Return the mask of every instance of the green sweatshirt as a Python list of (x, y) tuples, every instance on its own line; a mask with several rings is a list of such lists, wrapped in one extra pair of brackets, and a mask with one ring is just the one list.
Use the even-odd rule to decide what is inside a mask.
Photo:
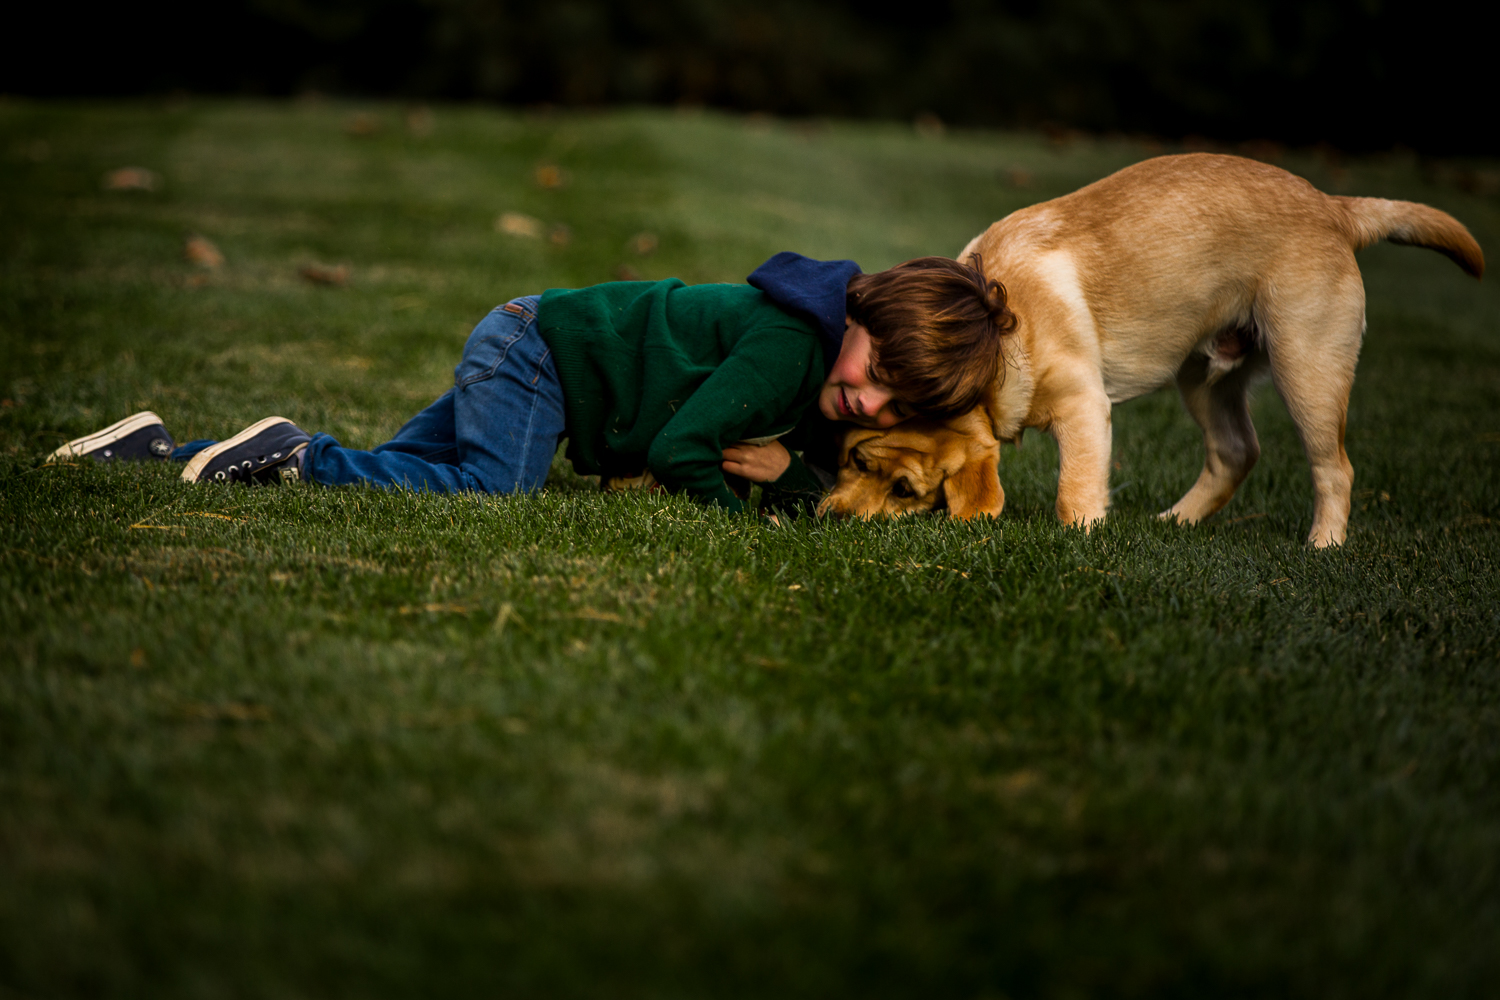
[[(564, 394), (570, 460), (580, 474), (627, 475), (649, 469), (661, 484), (737, 512), (744, 507), (726, 484), (721, 468), (723, 447), (737, 441), (780, 434), (799, 424), (808, 408), (815, 405), (828, 365), (820, 337), (809, 324), (779, 309), (759, 290), (747, 285), (717, 284), (690, 286), (674, 279), (657, 282), (615, 282), (578, 290), (549, 289), (542, 297), (538, 315), (539, 332), (551, 347)], [(816, 477), (794, 456), (788, 471), (769, 488), (774, 493), (805, 494), (818, 488)]]

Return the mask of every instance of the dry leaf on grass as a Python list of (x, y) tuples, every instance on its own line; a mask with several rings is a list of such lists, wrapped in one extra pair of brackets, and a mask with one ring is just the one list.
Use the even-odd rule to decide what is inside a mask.
[(317, 264), (309, 264), (299, 269), (300, 276), (311, 283), (327, 286), (345, 286), (350, 278), (350, 269), (348, 265), (341, 264), (336, 266)]
[(659, 244), (658, 237), (650, 232), (639, 232), (628, 241), (628, 247), (630, 251), (639, 256), (648, 256), (655, 252)]
[(181, 715), (188, 720), (210, 722), (263, 722), (271, 720), (271, 711), (267, 706), (246, 702), (228, 702), (223, 704), (201, 703), (190, 703), (182, 706), (180, 710)]
[(548, 239), (553, 245), (561, 247), (570, 244), (572, 237), (572, 233), (570, 228), (566, 224), (558, 223), (551, 227), (548, 233)]
[(913, 124), (916, 133), (925, 138), (934, 138), (942, 136), (945, 130), (944, 124), (938, 116), (930, 112), (922, 112), (915, 117)]
[(405, 121), (408, 130), (414, 137), (425, 138), (433, 134), (435, 127), (435, 119), (432, 110), (425, 106), (418, 106), (407, 110)]
[(615, 270), (615, 276), (617, 280), (624, 281), (637, 281), (642, 280), (642, 275), (634, 268), (627, 264), (621, 264)]
[(104, 189), (112, 191), (129, 191), (133, 190), (154, 191), (160, 186), (161, 180), (160, 175), (148, 169), (140, 167), (122, 167), (106, 174), (103, 183)]
[(554, 164), (541, 164), (536, 167), (534, 175), (536, 183), (542, 188), (552, 190), (559, 189), (566, 185), (566, 178), (561, 168)]
[(346, 134), (357, 137), (365, 137), (377, 135), (383, 130), (384, 124), (376, 114), (365, 112), (361, 112), (353, 115), (346, 120), (344, 127)]
[(538, 238), (542, 235), (543, 225), (541, 221), (531, 216), (516, 212), (507, 211), (496, 219), (494, 226), (496, 231), (523, 238)]
[(187, 239), (184, 249), (184, 257), (190, 263), (209, 270), (214, 270), (220, 267), (225, 263), (225, 259), (221, 251), (210, 241), (206, 238), (195, 234)]

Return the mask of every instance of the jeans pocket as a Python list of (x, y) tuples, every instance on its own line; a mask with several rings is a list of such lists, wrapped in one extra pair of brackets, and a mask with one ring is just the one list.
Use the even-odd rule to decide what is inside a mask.
[(477, 325), (467, 341), (459, 364), (455, 370), (455, 388), (462, 390), (471, 385), (493, 378), (516, 344), (535, 326), (538, 297), (528, 295), (495, 308)]
[(493, 377), (504, 362), (512, 347), (524, 335), (525, 325), (504, 314), (499, 318), (493, 313), (474, 330), (466, 344), (463, 355), (455, 371), (455, 387), (460, 390)]

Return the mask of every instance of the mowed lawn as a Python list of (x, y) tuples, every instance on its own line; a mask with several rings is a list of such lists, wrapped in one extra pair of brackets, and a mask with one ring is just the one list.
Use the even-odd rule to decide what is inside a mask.
[[(1153, 520), (1191, 484), (1202, 461), (1198, 432), (1169, 390), (1116, 409), (1113, 514), (1089, 536), (1055, 522), (1056, 447), (1034, 432), (1001, 460), (1008, 505), (997, 521), (763, 524), (660, 495), (604, 495), (559, 463), (545, 493), (503, 498), (347, 489), (186, 487), (173, 467), (43, 466), (58, 444), (148, 407), (181, 439), (226, 436), (271, 413), (370, 447), (443, 391), (469, 328), (508, 297), (630, 275), (736, 282), (778, 249), (857, 259), (869, 271), (924, 253), (952, 254), (992, 220), (1158, 152), (1141, 143), (992, 133), (639, 111), (591, 115), (323, 103), (32, 104), (10, 101), (0, 118), (0, 997), (742, 996), (1211, 997), (1493, 997), (1500, 966), (1500, 289), (1423, 250), (1383, 246), (1362, 252), (1370, 321), (1348, 424), (1357, 495), (1346, 548), (1310, 552), (1311, 487), (1297, 436), (1269, 385), (1254, 405), (1265, 456), (1230, 507), (1198, 529)], [(1487, 164), (1422, 164), (1409, 155), (1339, 161), (1292, 153), (1281, 162), (1326, 190), (1419, 199), (1451, 211), (1500, 252), (1500, 199), (1484, 192)], [(121, 166), (151, 170), (155, 190), (105, 190), (104, 175)], [(211, 270), (183, 258), (189, 235), (210, 239), (226, 260)], [(342, 287), (299, 277), (311, 265), (349, 268)], [(536, 219), (534, 237), (496, 229), (507, 211)]]

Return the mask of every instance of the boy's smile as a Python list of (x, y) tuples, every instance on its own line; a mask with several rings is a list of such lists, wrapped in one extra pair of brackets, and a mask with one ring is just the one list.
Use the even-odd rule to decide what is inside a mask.
[(872, 377), (873, 344), (866, 327), (848, 319), (841, 352), (829, 372), (819, 395), (818, 405), (824, 416), (831, 420), (849, 422), (865, 427), (881, 429), (893, 426), (912, 415), (890, 390)]

